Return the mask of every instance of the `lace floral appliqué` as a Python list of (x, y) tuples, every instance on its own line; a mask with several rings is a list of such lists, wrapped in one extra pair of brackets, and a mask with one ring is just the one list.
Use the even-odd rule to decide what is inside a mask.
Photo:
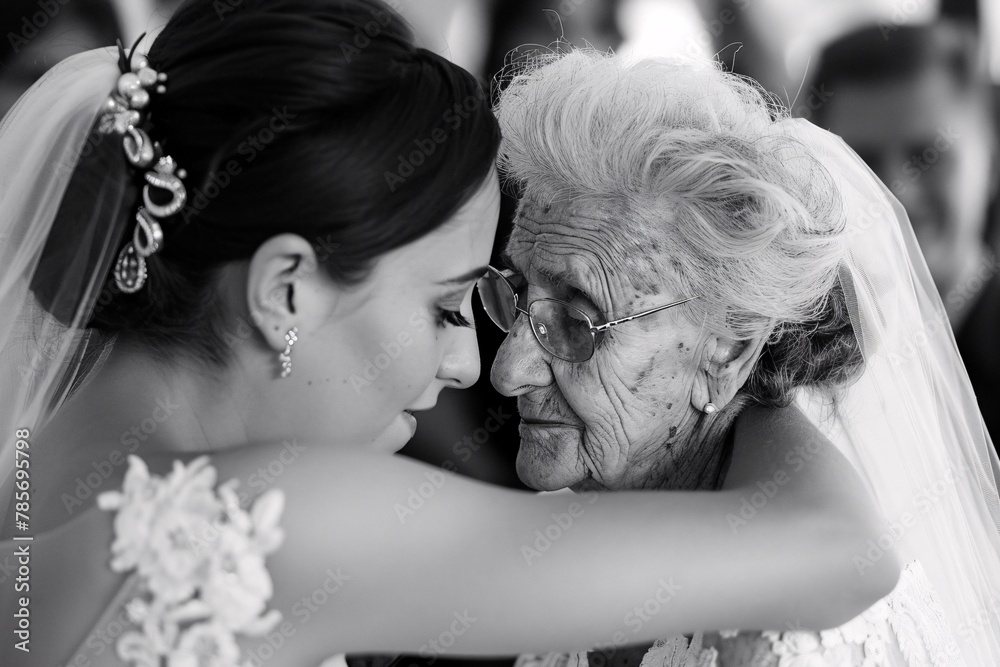
[(257, 498), (249, 512), (240, 508), (235, 490), (238, 480), (230, 480), (215, 490), (216, 471), (203, 456), (186, 465), (176, 460), (172, 472), (164, 477), (151, 476), (143, 460), (131, 455), (122, 490), (102, 493), (97, 499), (100, 509), (115, 511), (111, 567), (116, 572), (136, 571), (139, 579), (138, 595), (126, 604), (127, 617), (136, 625), (118, 639), (117, 655), (130, 665), (143, 667), (235, 667), (241, 664), (235, 634), (255, 636), (268, 632), (282, 619), (278, 610), (264, 610), (272, 594), (272, 583), (263, 559), (279, 547), (284, 537), (278, 523), (285, 502), (281, 491), (272, 489)]
[[(771, 643), (771, 652), (779, 658), (778, 667), (884, 667), (901, 664), (911, 667), (955, 667), (962, 664), (958, 647), (939, 601), (920, 563), (914, 560), (905, 567), (895, 590), (861, 614), (842, 626), (817, 633), (808, 631), (762, 632), (762, 636)], [(902, 657), (890, 659), (889, 651), (895, 645)]]

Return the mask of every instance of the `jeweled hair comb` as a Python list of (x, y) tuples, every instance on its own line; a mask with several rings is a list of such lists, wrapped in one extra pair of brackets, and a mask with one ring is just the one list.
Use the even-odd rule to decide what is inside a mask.
[[(152, 141), (147, 132), (140, 127), (145, 119), (144, 112), (150, 101), (150, 89), (159, 94), (164, 92), (167, 75), (151, 68), (146, 57), (141, 55), (133, 61), (133, 56), (141, 36), (127, 56), (119, 39), (119, 66), (122, 72), (115, 90), (108, 97), (101, 112), (99, 130), (107, 134), (119, 134), (122, 138), (124, 154), (134, 168), (144, 170), (143, 203), (136, 212), (136, 223), (131, 239), (119, 253), (113, 272), (116, 286), (124, 293), (134, 293), (144, 286), (147, 276), (146, 260), (163, 247), (163, 232), (160, 220), (175, 214), (182, 209), (187, 200), (187, 192), (182, 180), (187, 173), (178, 167), (172, 157), (165, 155), (159, 142)], [(167, 194), (166, 203), (155, 203), (151, 193), (154, 188)]]

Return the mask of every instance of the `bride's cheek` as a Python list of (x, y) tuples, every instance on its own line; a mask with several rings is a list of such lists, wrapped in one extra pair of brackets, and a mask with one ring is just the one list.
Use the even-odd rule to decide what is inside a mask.
[(400, 336), (379, 348), (379, 352), (384, 355), (381, 360), (386, 367), (381, 371), (383, 380), (396, 392), (406, 393), (423, 390), (433, 379), (436, 373), (436, 366), (433, 361), (436, 356), (433, 336), (423, 332), (408, 336)]

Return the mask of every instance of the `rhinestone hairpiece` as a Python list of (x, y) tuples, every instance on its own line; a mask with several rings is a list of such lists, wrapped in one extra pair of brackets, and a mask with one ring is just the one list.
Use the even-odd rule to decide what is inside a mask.
[[(116, 286), (124, 293), (134, 293), (144, 286), (147, 276), (146, 259), (163, 247), (163, 233), (160, 220), (178, 213), (187, 201), (187, 192), (182, 180), (187, 173), (178, 167), (172, 157), (165, 155), (159, 142), (152, 141), (146, 131), (140, 127), (144, 120), (144, 111), (150, 102), (150, 90), (163, 94), (167, 75), (153, 70), (143, 55), (133, 61), (134, 48), (126, 57), (123, 45), (119, 42), (119, 66), (122, 71), (115, 90), (107, 98), (100, 117), (99, 130), (106, 134), (116, 134), (122, 137), (123, 151), (129, 163), (138, 170), (144, 170), (143, 204), (137, 210), (132, 238), (119, 253), (113, 272)], [(169, 196), (165, 203), (155, 203), (151, 193), (155, 189)]]

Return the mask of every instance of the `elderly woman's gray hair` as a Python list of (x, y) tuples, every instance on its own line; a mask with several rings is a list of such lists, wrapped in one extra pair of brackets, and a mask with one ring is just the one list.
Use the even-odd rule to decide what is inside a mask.
[(784, 110), (751, 81), (722, 71), (717, 65), (678, 59), (650, 59), (634, 62), (590, 51), (575, 51), (569, 54), (537, 57), (511, 77), (496, 106), (503, 136), (500, 161), (506, 177), (524, 188), (525, 196), (555, 199), (600, 198), (615, 202), (629, 213), (621, 218), (620, 233), (668, 250), (685, 294), (699, 294), (698, 306), (685, 311), (711, 329), (742, 340), (772, 332), (743, 393), (763, 404), (786, 405), (795, 387), (805, 385), (838, 386), (852, 377), (862, 362), (838, 276), (845, 225), (838, 192), (828, 173), (794, 137), (793, 124)]

